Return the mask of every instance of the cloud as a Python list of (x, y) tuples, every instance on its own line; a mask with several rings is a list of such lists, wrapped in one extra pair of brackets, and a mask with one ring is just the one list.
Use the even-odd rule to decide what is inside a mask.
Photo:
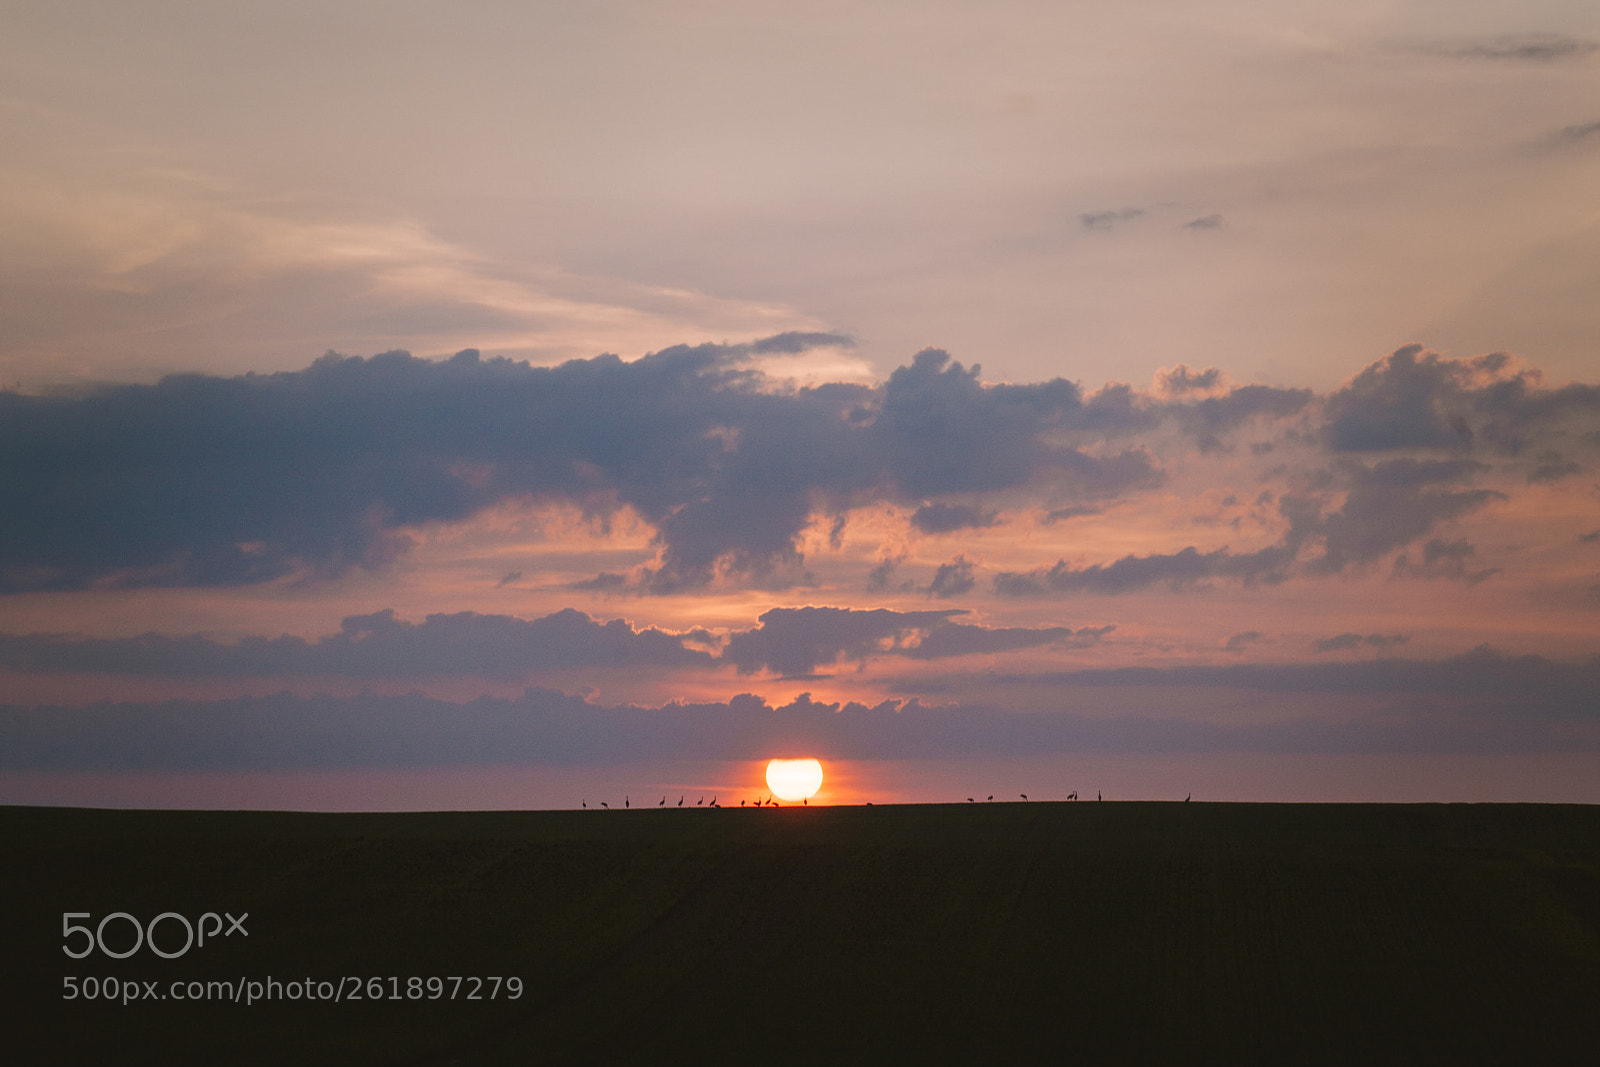
[(1249, 645), (1261, 640), (1263, 636), (1259, 631), (1244, 631), (1230, 635), (1224, 647), (1227, 652), (1241, 652)]
[(1491, 501), (1507, 499), (1505, 494), (1492, 490), (1443, 490), (1369, 482), (1359, 483), (1349, 491), (1342, 509), (1317, 522), (1314, 529), (1324, 538), (1324, 555), (1308, 564), (1314, 572), (1335, 573), (1352, 565), (1372, 562), (1388, 552), (1429, 534), (1440, 522), (1469, 513)]
[(1531, 34), (1516, 36), (1504, 36), (1476, 42), (1439, 46), (1433, 51), (1456, 58), (1512, 62), (1545, 63), (1582, 59), (1600, 49), (1600, 43), (1588, 39), (1559, 34)]
[(1395, 351), (1388, 359), (1364, 369), (1349, 385), (1330, 396), (1326, 406), (1328, 447), (1337, 452), (1381, 451), (1403, 448), (1460, 449), (1471, 442), (1459, 425), (1453, 425), (1444, 406), (1458, 396), (1465, 369), (1456, 361), (1446, 361), (1433, 352), (1424, 354), (1421, 345), (1410, 345)]
[(1531, 437), (1546, 438), (1564, 431), (1572, 418), (1591, 420), (1600, 412), (1600, 388), (1576, 383), (1554, 389), (1543, 388), (1537, 372), (1521, 367), (1502, 352), (1466, 359), (1449, 359), (1410, 344), (1365, 369), (1351, 383), (1328, 398), (1325, 407), (1325, 441), (1334, 452), (1368, 452), (1408, 449), (1424, 449), (1467, 452), (1483, 441), (1505, 456), (1519, 453)]
[(1193, 402), (1178, 402), (1169, 405), (1164, 412), (1175, 418), (1184, 429), (1196, 438), (1205, 452), (1222, 448), (1221, 435), (1235, 429), (1252, 418), (1284, 419), (1299, 413), (1313, 401), (1314, 395), (1310, 390), (1286, 389), (1257, 385), (1234, 388), (1225, 394), (1207, 397)]
[(1539, 453), (1537, 466), (1529, 473), (1527, 479), (1529, 484), (1537, 484), (1553, 482), (1582, 471), (1581, 465), (1568, 459), (1558, 450), (1548, 449)]
[(1600, 135), (1600, 121), (1582, 124), (1568, 125), (1560, 130), (1558, 136), (1567, 141), (1582, 141)]
[[(1475, 752), (1600, 750), (1595, 692), (1600, 691), (1600, 659), (1564, 664), (1535, 656), (1508, 656), (1486, 648), (1437, 662), (1381, 658), (1356, 662), (1098, 670), (1039, 675), (995, 675), (989, 684), (1049, 689), (1046, 706), (1013, 714), (978, 705), (925, 705), (914, 699), (865, 704), (816, 702), (807, 693), (777, 708), (749, 692), (718, 702), (602, 707), (550, 689), (530, 689), (516, 699), (481, 698), (462, 705), (419, 696), (295, 697), (284, 695), (213, 701), (0, 709), (0, 769), (115, 772), (496, 765), (581, 765), (651, 759), (757, 759), (784, 750), (809, 751), (825, 759), (899, 759), (1026, 755), (1044, 752)], [(1142, 687), (1156, 706), (1182, 707), (1186, 690), (1205, 687), (1264, 692), (1294, 700), (1367, 694), (1366, 716), (1302, 714), (1274, 723), (1238, 726), (1184, 718), (1063, 712), (1065, 701), (1092, 707), (1097, 687)]]
[[(889, 589), (889, 581), (899, 564), (905, 560), (905, 553), (885, 556), (869, 571), (867, 586), (868, 591), (881, 592)], [(907, 589), (915, 584), (907, 581)]]
[(179, 678), (322, 676), (389, 678), (474, 677), (514, 681), (542, 671), (587, 667), (697, 667), (714, 663), (708, 652), (685, 647), (685, 639), (711, 643), (704, 630), (674, 635), (652, 628), (637, 631), (621, 618), (603, 624), (576, 610), (566, 609), (535, 620), (470, 612), (428, 615), (421, 624), (399, 619), (392, 610), (344, 618), (339, 632), (310, 642), (296, 636), (249, 637), (232, 644), (198, 636), (165, 636), (153, 633), (129, 638), (97, 638), (60, 634), (0, 635), (0, 668), (49, 674), (117, 674)]
[(993, 629), (951, 621), (966, 611), (959, 609), (905, 612), (882, 609), (863, 610), (829, 607), (774, 608), (760, 616), (758, 628), (733, 634), (722, 652), (721, 661), (734, 664), (742, 675), (766, 670), (790, 677), (809, 677), (819, 668), (844, 660), (860, 662), (882, 654), (924, 659), (1055, 645), (1086, 647), (1110, 632), (1111, 627), (1072, 629), (1065, 627)]
[(813, 348), (822, 347), (853, 347), (855, 342), (847, 335), (832, 333), (790, 331), (750, 342), (747, 347), (749, 352), (754, 355), (799, 354)]
[(1183, 228), (1194, 230), (1212, 230), (1221, 228), (1224, 222), (1222, 214), (1213, 214), (1200, 217), (1183, 224)]
[(1578, 536), (1579, 543), (1591, 543), (1600, 542), (1600, 528)]
[(1080, 222), (1083, 228), (1089, 230), (1109, 230), (1115, 226), (1145, 215), (1145, 210), (1137, 208), (1127, 208), (1120, 210), (1105, 210), (1080, 214)]
[(1224, 385), (1227, 377), (1219, 367), (1208, 367), (1201, 371), (1193, 371), (1185, 364), (1179, 364), (1171, 368), (1159, 370), (1156, 375), (1156, 392), (1174, 396), (1181, 396), (1193, 393), (1208, 393)]
[(1072, 518), (1094, 515), (1102, 513), (1103, 509), (1095, 506), (1085, 505), (1072, 505), (1065, 507), (1053, 509), (1045, 513), (1042, 520), (1046, 525)]
[(1394, 561), (1393, 572), (1396, 577), (1445, 578), (1464, 581), (1475, 585), (1500, 572), (1498, 568), (1490, 568), (1474, 571), (1467, 571), (1467, 562), (1476, 552), (1475, 546), (1463, 539), (1450, 542), (1435, 538), (1424, 544), (1420, 565), (1412, 563), (1409, 554), (1402, 554)]
[(1328, 474), (1330, 482), (1341, 481), (1348, 488), (1342, 506), (1327, 515), (1313, 498), (1288, 494), (1278, 499), (1279, 512), (1288, 522), (1288, 529), (1278, 543), (1249, 553), (1236, 553), (1226, 547), (1203, 553), (1192, 545), (1177, 552), (1123, 557), (1113, 562), (1074, 567), (1062, 559), (1050, 567), (1027, 572), (1001, 572), (993, 586), (1000, 596), (1118, 594), (1164, 585), (1175, 591), (1201, 587), (1213, 580), (1275, 583), (1287, 578), (1308, 542), (1320, 541), (1323, 553), (1302, 562), (1305, 573), (1327, 576), (1378, 559), (1386, 553), (1428, 535), (1439, 523), (1468, 513), (1506, 495), (1493, 489), (1440, 489), (1437, 484), (1466, 479), (1488, 468), (1471, 460), (1420, 460), (1401, 458), (1372, 465), (1344, 461)]
[[(1157, 458), (1174, 428), (1198, 440), (1202, 453), (1226, 449), (1226, 436), (1259, 419), (1296, 447), (1320, 444), (1336, 458), (1322, 481), (1279, 503), (1291, 529), (1280, 545), (1252, 554), (1178, 552), (1102, 565), (1079, 579), (1060, 569), (1056, 586), (1118, 588), (1205, 576), (1275, 580), (1309, 540), (1326, 545), (1319, 569), (1334, 573), (1430, 535), (1436, 525), (1502, 497), (1470, 483), (1490, 471), (1476, 456), (1529, 454), (1535, 484), (1574, 473), (1565, 442), (1600, 423), (1600, 386), (1543, 387), (1536, 373), (1499, 354), (1452, 361), (1412, 345), (1373, 365), (1321, 403), (1312, 391), (1227, 385), (1215, 369), (1166, 371), (1153, 396), (1116, 384), (1087, 395), (1072, 381), (993, 385), (940, 350), (925, 349), (878, 386), (832, 383), (800, 388), (764, 376), (759, 354), (849, 343), (838, 333), (791, 333), (748, 344), (676, 346), (629, 363), (609, 355), (542, 368), (467, 352), (437, 363), (396, 352), (366, 359), (327, 356), (301, 372), (224, 378), (196, 375), (47, 396), (0, 395), (0, 593), (148, 586), (221, 586), (338, 576), (354, 568), (380, 569), (409, 550), (417, 526), (465, 521), (497, 504), (567, 504), (600, 521), (624, 508), (654, 528), (655, 560), (623, 577), (608, 572), (574, 586), (585, 591), (675, 593), (715, 584), (783, 589), (812, 581), (800, 550), (808, 527), (830, 517), (833, 548), (853, 508), (912, 507), (912, 527), (933, 535), (997, 524), (1001, 514), (966, 501), (988, 494), (1050, 502), (1046, 522), (1085, 514), (1167, 482)], [(1348, 497), (1329, 514), (1329, 494), (1343, 487)]]
[(947, 598), (964, 594), (971, 591), (976, 584), (973, 575), (974, 566), (962, 556), (958, 556), (949, 562), (939, 566), (928, 589), (929, 594), (938, 598)]
[(995, 577), (994, 588), (999, 595), (1014, 597), (1054, 594), (1121, 594), (1164, 584), (1174, 590), (1187, 589), (1211, 579), (1222, 578), (1270, 582), (1280, 580), (1294, 557), (1293, 552), (1279, 545), (1251, 553), (1235, 554), (1225, 547), (1205, 554), (1190, 546), (1176, 553), (1123, 557), (1112, 563), (1075, 568), (1061, 560), (1049, 568), (1026, 573), (1002, 572)]
[(1381, 652), (1408, 642), (1410, 638), (1406, 635), (1390, 635), (1370, 634), (1363, 636), (1350, 631), (1331, 638), (1315, 641), (1314, 652), (1345, 651), (1365, 646), (1376, 648)]
[(988, 511), (975, 506), (934, 503), (920, 506), (910, 519), (911, 524), (923, 533), (932, 534), (941, 534), (963, 529), (989, 528), (997, 524), (998, 512)]
[(1558, 661), (1535, 655), (1514, 655), (1483, 645), (1462, 654), (1435, 660), (1384, 658), (1348, 663), (1245, 664), (1106, 668), (1030, 674), (992, 674), (984, 680), (994, 685), (1125, 686), (1172, 688), (1203, 687), (1280, 693), (1391, 694), (1432, 694), (1488, 697), (1508, 717), (1544, 715), (1577, 721), (1600, 721), (1600, 708), (1592, 697), (1600, 688), (1600, 656), (1577, 662)]
[(751, 344), (679, 346), (628, 363), (609, 355), (543, 369), (466, 351), (437, 364), (395, 352), (367, 359), (327, 356), (302, 372), (230, 378), (178, 375), (151, 386), (113, 386), (74, 395), (0, 395), (0, 510), (12, 518), (0, 530), (0, 591), (84, 589), (92, 585), (232, 585), (382, 566), (408, 548), (407, 527), (460, 520), (506, 500), (566, 501), (595, 514), (628, 505), (656, 528), (659, 563), (645, 572), (645, 589), (662, 593), (703, 586), (721, 573), (757, 580), (800, 561), (796, 542), (815, 512), (1038, 484), (1061, 496), (1100, 499), (1158, 484), (1162, 476), (1143, 448), (1082, 450), (1064, 438), (1096, 442), (1149, 425), (1153, 417), (1113, 389), (1085, 399), (1071, 382), (987, 386), (943, 352), (925, 350), (878, 388), (836, 383), (801, 389), (779, 389), (748, 364), (756, 352), (849, 341), (834, 334), (789, 334)]

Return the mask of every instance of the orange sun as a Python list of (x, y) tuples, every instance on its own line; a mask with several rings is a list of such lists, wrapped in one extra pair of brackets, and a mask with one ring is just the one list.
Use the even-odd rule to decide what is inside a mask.
[(766, 780), (772, 794), (786, 801), (799, 801), (815, 795), (823, 781), (823, 771), (820, 762), (815, 759), (773, 759), (767, 765)]

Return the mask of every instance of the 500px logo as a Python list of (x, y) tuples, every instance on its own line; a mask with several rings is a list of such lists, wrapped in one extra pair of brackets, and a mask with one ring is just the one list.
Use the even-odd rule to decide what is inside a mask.
[[(168, 959), (182, 957), (194, 946), (203, 947), (209, 935), (214, 941), (219, 933), (226, 937), (237, 933), (249, 937), (243, 923), (248, 917), (247, 911), (236, 918), (230, 913), (205, 912), (195, 924), (181, 914), (169, 911), (158, 915), (143, 925), (132, 915), (126, 912), (114, 912), (103, 916), (92, 931), (88, 926), (73, 924), (74, 919), (93, 919), (89, 912), (63, 913), (63, 953), (74, 959), (83, 959), (98, 948), (103, 955), (116, 959), (128, 958), (147, 945), (155, 955)], [(107, 928), (114, 920), (120, 920), (133, 930), (133, 946), (120, 951), (107, 946), (105, 936)], [(174, 923), (180, 925), (185, 932), (182, 946), (172, 951), (165, 950), (156, 943), (156, 931), (164, 921), (170, 930)], [(70, 942), (79, 933), (85, 938), (80, 951), (75, 951)], [(164, 933), (163, 937), (170, 946), (176, 934)], [(229, 924), (224, 933), (223, 915)]]

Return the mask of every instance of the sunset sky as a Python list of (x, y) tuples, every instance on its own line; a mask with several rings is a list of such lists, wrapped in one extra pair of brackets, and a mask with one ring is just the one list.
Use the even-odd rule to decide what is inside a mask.
[(1266, 800), (1600, 800), (1600, 8), (1589, 2), (584, 3), (48, 2), (0, 7), (0, 803), (386, 808), (558, 806), (757, 795), (767, 756), (821, 757), (827, 802), (1086, 796)]

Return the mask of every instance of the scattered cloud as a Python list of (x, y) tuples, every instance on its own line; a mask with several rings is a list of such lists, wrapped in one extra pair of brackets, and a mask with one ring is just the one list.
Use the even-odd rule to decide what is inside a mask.
[(1200, 217), (1183, 224), (1183, 228), (1194, 230), (1213, 230), (1221, 228), (1224, 222), (1223, 216), (1219, 214), (1213, 214)]
[(1095, 506), (1085, 505), (1073, 505), (1065, 507), (1053, 509), (1045, 513), (1042, 521), (1047, 525), (1073, 518), (1101, 514), (1103, 509)]
[(912, 516), (910, 522), (919, 531), (929, 534), (942, 534), (964, 529), (977, 529), (993, 527), (998, 522), (998, 513), (969, 505), (934, 503), (921, 506)]
[(1155, 377), (1155, 392), (1172, 397), (1178, 397), (1193, 394), (1209, 394), (1228, 384), (1225, 372), (1214, 366), (1198, 371), (1191, 370), (1186, 364), (1179, 364), (1171, 368), (1164, 368), (1158, 371)]
[(1285, 547), (1272, 547), (1252, 553), (1234, 554), (1227, 547), (1203, 554), (1192, 546), (1175, 553), (1124, 557), (1112, 563), (1074, 568), (1062, 559), (1050, 568), (1027, 573), (1003, 572), (995, 576), (994, 589), (999, 595), (1012, 597), (1057, 594), (1121, 594), (1164, 584), (1175, 591), (1190, 588), (1211, 579), (1230, 578), (1251, 581), (1275, 581), (1282, 577), (1294, 554)]
[(1554, 482), (1574, 474), (1580, 473), (1583, 469), (1581, 465), (1566, 458), (1559, 450), (1547, 449), (1539, 453), (1536, 466), (1528, 475), (1528, 484), (1537, 484)]
[(1600, 135), (1600, 120), (1588, 123), (1569, 125), (1562, 128), (1559, 132), (1559, 137), (1570, 142), (1584, 141)]
[(929, 595), (939, 598), (947, 598), (968, 593), (974, 588), (976, 581), (973, 576), (974, 566), (962, 556), (958, 556), (949, 562), (939, 566), (928, 588)]
[(1413, 563), (1408, 552), (1396, 557), (1393, 567), (1394, 575), (1400, 577), (1445, 578), (1463, 581), (1475, 585), (1500, 572), (1499, 568), (1487, 568), (1473, 571), (1468, 569), (1468, 560), (1476, 554), (1476, 547), (1464, 539), (1448, 542), (1438, 538), (1430, 540), (1424, 545), (1420, 563)]
[(1248, 646), (1261, 640), (1263, 636), (1260, 632), (1251, 630), (1237, 633), (1230, 636), (1224, 646), (1225, 650), (1231, 652), (1241, 652)]
[[(867, 584), (868, 591), (875, 592), (882, 592), (890, 589), (890, 580), (895, 570), (905, 559), (905, 553), (884, 556), (869, 572)], [(909, 581), (905, 584), (908, 589), (915, 584)]]
[(1431, 51), (1455, 58), (1511, 62), (1544, 63), (1583, 59), (1600, 49), (1600, 44), (1592, 40), (1561, 34), (1532, 34), (1498, 37), (1480, 41), (1436, 46)]
[(1055, 645), (1083, 648), (1100, 640), (1112, 627), (989, 628), (952, 621), (967, 612), (961, 609), (903, 612), (884, 609), (861, 610), (831, 607), (773, 608), (759, 617), (759, 627), (733, 634), (722, 652), (721, 661), (734, 664), (741, 675), (767, 670), (789, 677), (809, 677), (818, 669), (844, 660), (858, 662), (884, 655), (926, 659)]
[(1114, 227), (1145, 215), (1145, 210), (1138, 208), (1126, 208), (1119, 210), (1106, 210), (1084, 213), (1079, 216), (1082, 227), (1088, 230), (1108, 230)]
[(1407, 643), (1410, 638), (1406, 635), (1393, 635), (1369, 634), (1364, 636), (1353, 632), (1346, 632), (1331, 638), (1316, 641), (1313, 647), (1315, 652), (1346, 651), (1363, 647), (1372, 647), (1382, 652), (1394, 647)]

